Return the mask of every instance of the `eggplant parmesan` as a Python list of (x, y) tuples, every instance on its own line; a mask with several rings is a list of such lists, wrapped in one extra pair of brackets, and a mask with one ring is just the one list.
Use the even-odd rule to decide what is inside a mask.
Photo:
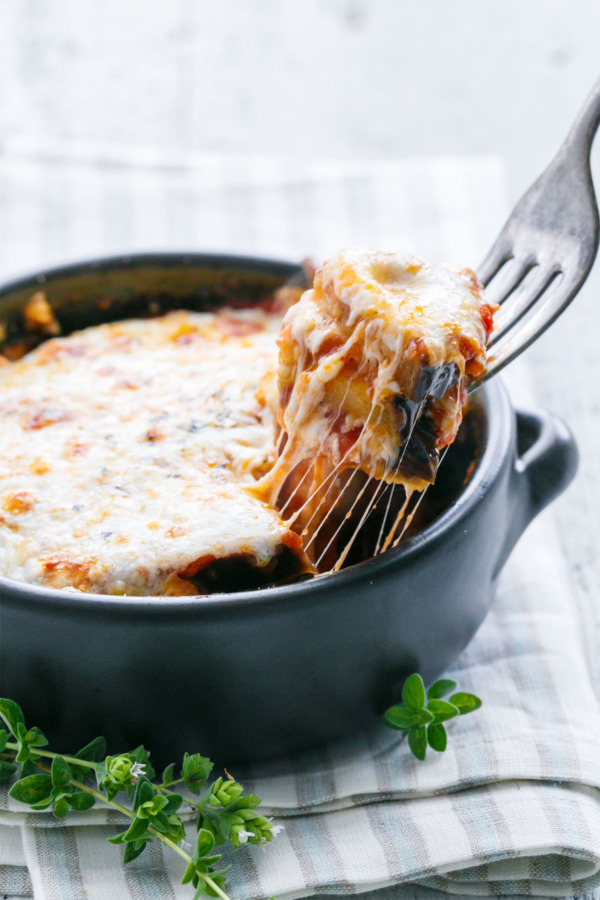
[[(178, 312), (150, 320), (134, 320), (99, 326), (45, 342), (22, 359), (0, 367), (0, 571), (4, 576), (29, 583), (108, 594), (153, 595), (199, 594), (227, 584), (232, 572), (242, 572), (247, 584), (257, 585), (304, 568), (301, 539), (284, 524), (277, 512), (244, 489), (271, 466), (274, 456), (274, 416), (267, 401), (276, 361), (278, 317), (257, 309), (208, 313)], [(218, 570), (224, 559), (229, 568)]]
[(279, 341), (279, 421), (283, 434), (281, 458), (262, 484), (266, 495), (274, 495), (288, 473), (303, 460), (325, 459), (334, 469), (357, 468), (378, 480), (403, 484), (408, 490), (422, 490), (434, 480), (441, 448), (452, 442), (460, 425), (468, 384), (485, 373), (486, 343), (491, 331), (494, 308), (485, 302), (481, 287), (472, 271), (432, 265), (411, 255), (367, 249), (342, 251), (316, 272), (314, 285), (285, 315)]
[[(461, 420), (468, 383), (485, 373), (485, 350), (494, 314), (472, 272), (431, 265), (410, 255), (351, 249), (337, 255), (316, 272), (312, 289), (283, 293), (269, 306), (201, 313), (186, 311), (95, 326), (64, 337), (43, 293), (34, 294), (24, 311), (26, 340), (46, 340), (19, 360), (16, 352), (0, 356), (0, 572), (6, 577), (31, 584), (111, 595), (183, 595), (261, 586), (338, 567), (347, 555), (334, 541), (358, 511), (359, 527), (375, 505), (380, 484), (404, 484), (407, 498), (434, 480), (440, 449), (453, 441)], [(378, 538), (373, 553), (391, 545)]]

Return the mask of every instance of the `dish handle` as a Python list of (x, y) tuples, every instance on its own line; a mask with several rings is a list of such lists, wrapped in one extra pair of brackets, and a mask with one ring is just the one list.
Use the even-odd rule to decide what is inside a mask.
[(550, 503), (566, 489), (577, 472), (579, 455), (575, 441), (569, 429), (561, 419), (544, 410), (518, 411), (516, 413), (516, 435), (517, 451), (508, 492), (510, 503), (507, 534), (496, 573), (500, 571), (519, 538), (534, 518)]

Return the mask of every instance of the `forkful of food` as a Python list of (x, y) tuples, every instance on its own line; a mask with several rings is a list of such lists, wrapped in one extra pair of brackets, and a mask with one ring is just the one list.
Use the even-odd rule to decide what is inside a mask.
[[(307, 550), (312, 546), (317, 568), (321, 567), (346, 520), (354, 516), (358, 522), (350, 539), (331, 565), (340, 569), (357, 534), (379, 502), (387, 503), (375, 549), (376, 554), (398, 543), (415, 513), (407, 510), (413, 492), (422, 493), (434, 480), (443, 450), (452, 443), (460, 425), (468, 394), (507, 365), (545, 331), (576, 295), (589, 274), (597, 252), (599, 235), (598, 212), (590, 170), (590, 151), (600, 120), (600, 81), (592, 91), (554, 160), (518, 203), (476, 275), (470, 270), (436, 266), (408, 254), (369, 249), (341, 251), (316, 272), (313, 286), (286, 312), (279, 340), (279, 453), (274, 467), (259, 484), (259, 491), (298, 527), (301, 522)], [(403, 486), (406, 500), (392, 515), (394, 486)]]

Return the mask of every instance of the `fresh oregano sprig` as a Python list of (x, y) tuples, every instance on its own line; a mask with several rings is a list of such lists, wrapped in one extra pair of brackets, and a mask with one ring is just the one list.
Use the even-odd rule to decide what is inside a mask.
[[(383, 718), (384, 724), (393, 729), (407, 732), (409, 746), (414, 756), (421, 760), (425, 759), (428, 744), (433, 750), (444, 752), (447, 745), (447, 733), (443, 723), (456, 717), (465, 715), (478, 709), (482, 704), (482, 700), (472, 693), (454, 692), (458, 684), (450, 679), (441, 679), (433, 683), (427, 692), (421, 675), (414, 673), (405, 680), (402, 690), (402, 703), (391, 707), (385, 712)], [(448, 700), (443, 700), (448, 694), (452, 694)]]
[[(0, 781), (19, 776), (8, 792), (12, 798), (37, 810), (51, 808), (57, 818), (62, 819), (72, 812), (90, 810), (98, 801), (115, 809), (130, 820), (128, 827), (109, 841), (124, 846), (124, 862), (128, 863), (140, 855), (151, 841), (159, 840), (182, 858), (186, 866), (182, 881), (195, 887), (194, 900), (203, 894), (229, 900), (223, 888), (229, 866), (220, 866), (221, 856), (214, 852), (216, 847), (229, 843), (236, 850), (247, 843), (262, 844), (269, 842), (282, 826), (274, 826), (269, 819), (256, 811), (262, 800), (254, 794), (246, 794), (243, 787), (228, 774), (208, 783), (213, 767), (212, 761), (198, 754), (185, 754), (178, 774), (174, 762), (166, 767), (160, 781), (153, 781), (155, 774), (144, 746), (116, 756), (107, 756), (105, 738), (97, 738), (73, 755), (57, 754), (46, 749), (48, 741), (39, 727), (27, 728), (23, 712), (17, 703), (8, 699), (0, 699), (0, 717), (8, 728), (0, 730)], [(184, 802), (196, 810), (197, 834), (193, 853), (189, 854), (183, 845), (186, 837), (185, 825), (178, 813)], [(183, 784), (197, 799), (185, 798), (173, 788)]]

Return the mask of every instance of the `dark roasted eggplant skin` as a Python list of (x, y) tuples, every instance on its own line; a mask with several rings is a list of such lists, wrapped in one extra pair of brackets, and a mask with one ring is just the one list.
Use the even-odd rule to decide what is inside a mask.
[(437, 366), (424, 365), (416, 379), (413, 395), (409, 397), (399, 394), (394, 397), (392, 402), (397, 417), (400, 440), (397, 464), (397, 471), (399, 476), (408, 480), (424, 481), (431, 484), (435, 479), (440, 458), (437, 446), (435, 422), (430, 412), (431, 401), (442, 398), (460, 379), (459, 367), (454, 363)]

